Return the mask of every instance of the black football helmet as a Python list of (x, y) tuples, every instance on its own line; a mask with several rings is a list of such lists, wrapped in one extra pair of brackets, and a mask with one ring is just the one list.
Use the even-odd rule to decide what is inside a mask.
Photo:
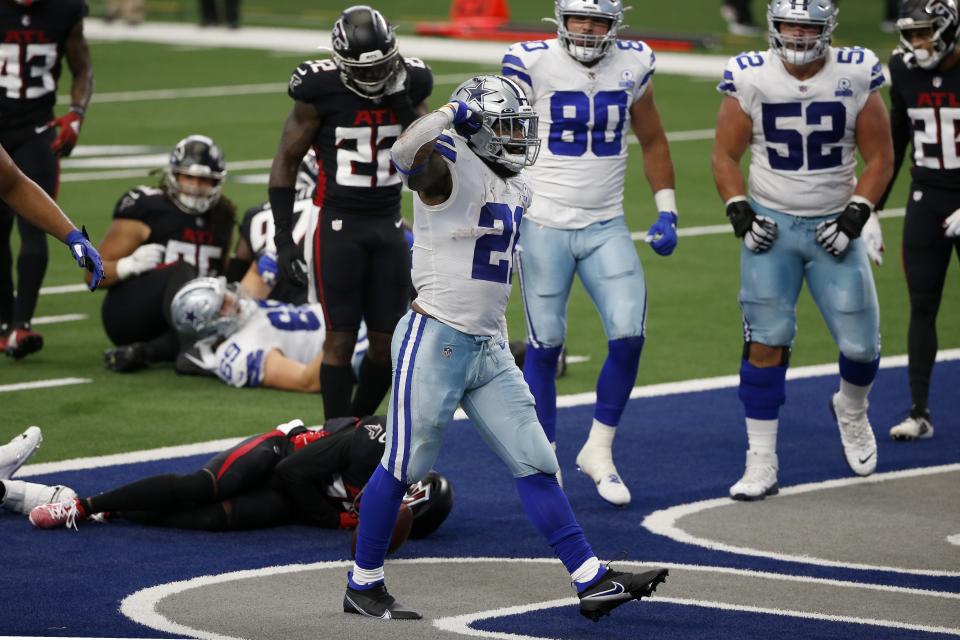
[(426, 537), (435, 531), (447, 518), (453, 506), (453, 493), (448, 480), (436, 471), (430, 471), (421, 481), (410, 485), (403, 499), (403, 503), (409, 507), (413, 514), (413, 522), (409, 537), (415, 539)]
[(380, 12), (366, 5), (359, 5), (347, 8), (335, 23), (331, 34), (333, 57), (339, 69), (342, 82), (349, 89), (364, 98), (377, 99), (384, 95), (390, 79), (401, 70), (403, 64), (394, 30)]
[[(940, 61), (956, 47), (960, 33), (960, 19), (956, 0), (904, 0), (900, 8), (896, 25), (900, 38), (900, 48), (904, 54), (904, 61), (908, 67), (919, 67), (925, 69), (935, 69)], [(912, 31), (929, 30), (932, 51), (922, 47), (915, 47), (912, 40)]]
[[(179, 141), (171, 153), (165, 175), (164, 186), (176, 206), (185, 212), (200, 215), (205, 214), (220, 200), (223, 181), (226, 175), (226, 167), (223, 153), (213, 140), (203, 135), (191, 135)], [(177, 178), (178, 174), (206, 178), (212, 181), (214, 186), (196, 191), (188, 190), (181, 186)]]

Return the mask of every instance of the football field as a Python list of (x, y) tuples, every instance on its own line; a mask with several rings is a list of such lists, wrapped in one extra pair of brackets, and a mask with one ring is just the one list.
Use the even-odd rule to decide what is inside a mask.
[[(932, 404), (938, 437), (915, 445), (893, 445), (885, 434), (909, 409), (904, 358), (890, 360), (873, 397), (870, 416), (880, 441), (880, 473), (908, 472), (867, 485), (819, 485), (848, 475), (826, 407), (837, 350), (806, 290), (801, 296), (792, 368), (826, 365), (808, 379), (788, 382), (784, 429), (784, 486), (815, 483), (837, 514), (860, 503), (876, 530), (888, 526), (886, 516), (924, 533), (907, 551), (868, 537), (874, 555), (856, 550), (858, 538), (826, 516), (804, 524), (772, 512), (691, 511), (673, 527), (714, 546), (663, 533), (672, 515), (644, 519), (673, 507), (722, 497), (742, 468), (742, 412), (730, 379), (739, 369), (743, 331), (737, 302), (739, 250), (713, 185), (709, 155), (720, 96), (714, 88), (719, 78), (658, 72), (653, 83), (676, 169), (681, 238), (675, 254), (662, 258), (637, 241), (650, 299), (647, 337), (637, 385), (671, 392), (637, 391), (625, 414), (620, 466), (637, 499), (628, 510), (614, 511), (598, 503), (586, 478), (575, 475), (572, 459), (591, 419), (589, 396), (605, 356), (606, 342), (593, 305), (578, 282), (570, 302), (567, 349), (573, 360), (557, 389), (569, 398), (559, 420), (562, 462), (575, 508), (603, 558), (670, 563), (678, 589), (650, 616), (631, 606), (624, 626), (572, 626), (573, 608), (558, 616), (546, 603), (570, 600), (561, 571), (543, 563), (550, 553), (523, 521), (506, 472), (487, 454), (471, 459), (477, 437), (453, 432), (438, 467), (459, 482), (457, 509), (436, 545), (410, 545), (396, 571), (409, 584), (404, 601), (431, 607), (430, 616), (445, 621), (403, 637), (448, 637), (448, 633), (493, 637), (636, 638), (943, 638), (960, 635), (960, 560), (943, 533), (960, 534), (960, 495), (956, 492), (960, 444), (955, 390), (960, 383), (960, 277), (953, 263), (939, 316), (940, 347), (947, 359), (935, 368)], [(36, 532), (22, 518), (0, 511), (0, 536), (18, 556), (0, 580), (0, 635), (175, 637), (378, 637), (371, 628), (351, 636), (332, 602), (344, 571), (346, 536), (295, 527), (253, 534), (180, 534), (121, 525), (113, 530)], [(169, 365), (127, 375), (104, 371), (102, 353), (110, 345), (99, 322), (103, 293), (78, 290), (81, 275), (64, 248), (51, 239), (51, 260), (36, 320), (46, 347), (22, 361), (0, 358), (0, 442), (36, 423), (45, 433), (30, 473), (95, 492), (149, 473), (194, 468), (209, 451), (202, 443), (171, 462), (135, 452), (245, 436), (298, 416), (313, 425), (322, 422), (321, 399), (315, 395), (229, 388), (217, 380), (177, 376)], [(323, 54), (250, 40), (252, 48), (134, 42), (119, 39), (91, 41), (97, 89), (75, 154), (62, 164), (60, 203), (77, 224), (85, 223), (95, 244), (102, 239), (117, 201), (132, 186), (155, 183), (172, 144), (192, 132), (210, 135), (224, 149), (230, 174), (224, 192), (243, 210), (266, 199), (266, 177), (287, 111), (286, 80), (297, 63)], [(873, 269), (880, 298), (884, 356), (904, 355), (909, 307), (901, 264), (902, 209), (908, 196), (908, 174), (901, 173), (882, 224), (887, 250), (884, 266)], [(657, 218), (637, 144), (630, 147), (625, 206), (628, 225), (639, 236)], [(431, 107), (442, 105), (456, 85), (473, 73), (497, 71), (496, 61), (454, 62), (428, 57), (436, 81)], [(274, 587), (286, 604), (275, 615), (303, 627), (265, 630), (241, 614)], [(768, 518), (762, 555), (745, 554), (730, 520)], [(420, 600), (414, 593), (447, 580), (480, 604), (460, 602), (446, 611), (434, 595)], [(511, 600), (490, 586), (549, 576), (552, 588)], [(512, 339), (525, 337), (517, 286), (507, 314)], [(182, 581), (244, 570), (249, 592), (226, 579), (184, 585)], [(414, 565), (423, 556), (467, 559), (478, 567)], [(805, 514), (820, 508), (799, 494), (781, 499)], [(879, 7), (869, 6), (870, 16), (849, 20), (864, 29), (879, 21)], [(498, 546), (488, 531), (521, 531)], [(36, 616), (14, 600), (18, 592), (36, 602)], [(522, 569), (501, 562), (503, 555), (530, 560)], [(715, 20), (694, 18), (696, 28), (713, 29)], [(820, 554), (835, 565), (796, 559)], [(130, 453), (98, 463), (77, 459)], [(764, 573), (760, 583), (733, 571)], [(831, 590), (817, 591), (819, 580), (831, 581)], [(302, 617), (309, 607), (319, 607), (316, 618)], [(872, 30), (864, 41), (884, 43)], [(471, 43), (450, 43), (461, 54)], [(180, 582), (144, 595), (141, 590)], [(820, 546), (804, 546), (822, 534)], [(266, 3), (250, 2), (251, 14)]]

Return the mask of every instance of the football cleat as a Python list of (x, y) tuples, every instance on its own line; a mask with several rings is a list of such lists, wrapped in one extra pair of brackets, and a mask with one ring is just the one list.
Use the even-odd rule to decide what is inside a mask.
[(372, 588), (363, 590), (356, 590), (348, 587), (344, 596), (343, 605), (344, 612), (375, 618), (386, 619), (405, 619), (414, 620), (422, 618), (421, 614), (410, 609), (399, 603), (388, 593), (384, 584), (380, 584)]
[(133, 372), (144, 368), (148, 366), (145, 343), (132, 343), (132, 344), (120, 346), (114, 348), (108, 349), (104, 352), (104, 365), (106, 369), (119, 372)]
[(8, 443), (0, 448), (0, 480), (9, 479), (22, 465), (26, 463), (39, 447), (42, 441), (42, 434), (40, 428), (36, 426), (31, 426), (21, 434), (15, 437)]
[(585, 444), (576, 457), (576, 463), (580, 471), (591, 477), (601, 498), (614, 506), (625, 506), (631, 502), (631, 493), (621, 478), (613, 462), (611, 449)]
[(761, 500), (768, 496), (776, 495), (779, 491), (778, 478), (778, 458), (776, 453), (759, 453), (748, 451), (746, 455), (746, 464), (744, 473), (741, 479), (729, 488), (730, 497), (735, 500), (748, 501)]
[(35, 527), (43, 529), (51, 529), (63, 526), (77, 530), (76, 520), (81, 517), (77, 498), (56, 503), (40, 505), (31, 510), (29, 514), (29, 520)]
[(837, 422), (846, 459), (850, 467), (857, 475), (867, 476), (873, 473), (876, 468), (877, 460), (877, 447), (875, 437), (867, 416), (866, 405), (860, 410), (851, 410), (845, 407), (841, 395), (838, 391), (832, 396), (829, 407)]
[(77, 494), (71, 488), (61, 485), (46, 485), (16, 480), (8, 480), (4, 481), (5, 489), (5, 494), (1, 505), (6, 509), (27, 515), (35, 508), (41, 505), (60, 502), (77, 498)]
[(903, 421), (890, 429), (890, 435), (894, 440), (903, 441), (910, 441), (918, 439), (927, 439), (933, 437), (934, 432), (929, 411), (913, 412)]
[(7, 355), (17, 360), (21, 359), (42, 349), (43, 345), (43, 339), (42, 335), (32, 330), (29, 324), (24, 324), (9, 333), (4, 350)]
[(601, 617), (610, 613), (615, 608), (627, 602), (651, 596), (659, 584), (664, 583), (668, 574), (668, 570), (663, 568), (646, 571), (634, 574), (616, 571), (608, 568), (606, 574), (596, 583), (578, 594), (580, 600), (579, 608), (582, 615), (596, 622)]

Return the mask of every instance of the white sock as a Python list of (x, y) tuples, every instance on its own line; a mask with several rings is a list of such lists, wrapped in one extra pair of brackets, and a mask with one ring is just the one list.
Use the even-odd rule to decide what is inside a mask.
[(746, 418), (746, 422), (749, 450), (756, 453), (775, 454), (776, 450), (778, 423), (778, 419), (769, 420), (765, 420)]
[(872, 387), (872, 383), (865, 386), (855, 385), (841, 378), (840, 381), (840, 393), (846, 407), (853, 410), (862, 410), (866, 408), (867, 401), (867, 397)]
[(615, 436), (617, 427), (605, 425), (594, 418), (591, 428), (585, 447), (598, 448), (612, 450), (612, 443)]
[(351, 580), (359, 586), (363, 586), (385, 580), (384, 569), (382, 565), (375, 569), (366, 569), (360, 568), (355, 562), (352, 572)]
[(574, 583), (584, 583), (589, 581), (595, 577), (600, 569), (600, 563), (597, 557), (593, 556), (587, 560), (571, 573), (571, 578)]

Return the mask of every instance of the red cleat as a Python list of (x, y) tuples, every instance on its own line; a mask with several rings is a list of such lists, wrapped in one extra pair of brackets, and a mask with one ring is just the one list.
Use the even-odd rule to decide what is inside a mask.
[(84, 518), (79, 503), (79, 499), (72, 499), (58, 503), (54, 503), (37, 506), (29, 513), (29, 520), (35, 527), (43, 529), (51, 529), (63, 526), (77, 530), (76, 521)]
[(29, 324), (24, 324), (10, 332), (4, 346), (4, 350), (7, 355), (18, 360), (38, 351), (43, 348), (43, 339), (42, 335), (36, 332), (32, 331)]

